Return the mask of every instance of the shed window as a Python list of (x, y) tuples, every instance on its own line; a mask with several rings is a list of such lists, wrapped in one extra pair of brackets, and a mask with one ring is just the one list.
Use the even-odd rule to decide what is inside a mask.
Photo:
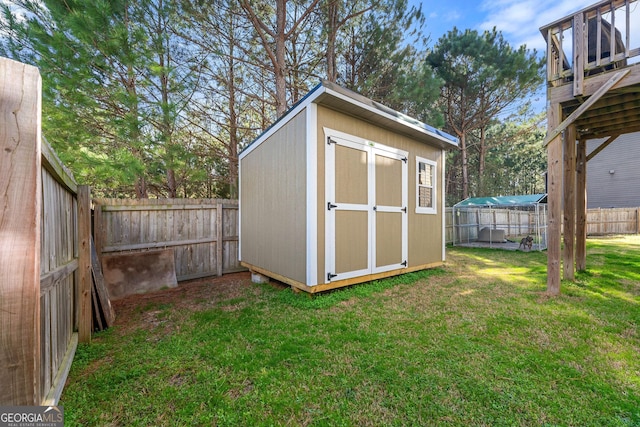
[(416, 213), (435, 214), (436, 212), (436, 162), (422, 158), (416, 156), (416, 172), (417, 176), (416, 189), (417, 194), (416, 207)]

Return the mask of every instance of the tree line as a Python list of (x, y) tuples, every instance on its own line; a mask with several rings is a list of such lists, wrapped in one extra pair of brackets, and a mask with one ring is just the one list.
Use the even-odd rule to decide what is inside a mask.
[(108, 197), (237, 197), (238, 153), (321, 80), (326, 79), (457, 136), (461, 146), (448, 154), (446, 184), (449, 204), (474, 195), (529, 193), (543, 191), (544, 151), (542, 145), (541, 115), (533, 115), (528, 101), (542, 85), (542, 62), (535, 51), (509, 45), (499, 31), (452, 30), (433, 43), (428, 36), (429, 25), (421, 8), (410, 7), (407, 0), (279, 0), (270, 3), (253, 0), (16, 0), (0, 7), (0, 54), (39, 67), (43, 78), (43, 133), (80, 182), (91, 185), (95, 194)]

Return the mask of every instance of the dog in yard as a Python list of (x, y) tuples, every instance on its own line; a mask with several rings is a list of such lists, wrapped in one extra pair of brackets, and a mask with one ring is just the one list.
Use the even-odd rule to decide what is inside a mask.
[(533, 241), (533, 237), (529, 235), (526, 237), (521, 239), (521, 241), (518, 249), (523, 248), (521, 249), (526, 250), (528, 248), (529, 252), (532, 248)]

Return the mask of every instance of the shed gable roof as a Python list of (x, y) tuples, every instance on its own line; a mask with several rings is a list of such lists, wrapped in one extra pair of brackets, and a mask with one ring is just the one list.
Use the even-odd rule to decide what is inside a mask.
[(443, 148), (452, 148), (457, 147), (459, 142), (457, 138), (418, 120), (401, 113), (363, 96), (326, 80), (322, 81), (259, 136), (240, 153), (241, 158), (269, 137), (311, 103), (323, 105), (340, 112), (407, 136), (424, 143)]
[(457, 138), (418, 120), (404, 114), (338, 85), (327, 81), (322, 81), (312, 92), (321, 87), (325, 89), (317, 98), (316, 103), (327, 106), (347, 114), (358, 117), (373, 123), (408, 135), (419, 140), (446, 148), (457, 147), (459, 142)]

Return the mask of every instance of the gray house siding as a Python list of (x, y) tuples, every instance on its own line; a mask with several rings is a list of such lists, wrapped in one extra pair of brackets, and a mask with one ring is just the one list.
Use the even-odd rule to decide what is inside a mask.
[[(603, 208), (636, 207), (640, 206), (640, 133), (633, 133), (620, 136), (602, 151), (592, 158), (587, 164), (587, 200), (588, 208)], [(606, 139), (587, 141), (587, 151), (588, 155)]]

